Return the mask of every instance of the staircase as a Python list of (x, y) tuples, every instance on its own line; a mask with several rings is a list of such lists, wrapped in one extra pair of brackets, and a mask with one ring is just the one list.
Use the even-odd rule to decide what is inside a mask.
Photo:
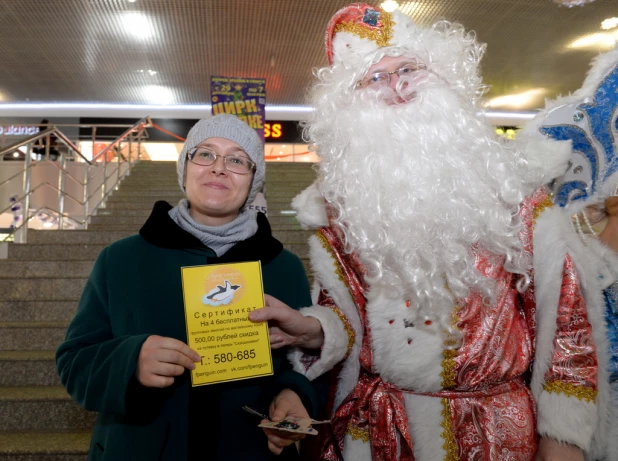
[[(183, 197), (178, 186), (174, 162), (142, 162), (135, 167), (131, 174), (92, 219), (88, 230), (59, 231), (28, 231), (28, 244), (9, 244), (8, 259), (0, 260), (0, 461), (85, 461), (95, 414), (81, 409), (67, 395), (57, 376), (54, 358), (55, 350), (62, 340), (95, 259), (102, 248), (116, 240), (136, 233), (149, 215), (155, 200), (166, 200), (174, 205)], [(280, 213), (289, 209), (292, 198), (311, 183), (315, 176), (310, 164), (268, 163), (266, 173), (268, 214), (274, 235), (291, 251), (299, 256), (309, 272), (306, 241), (310, 233), (301, 229), (294, 216)]]

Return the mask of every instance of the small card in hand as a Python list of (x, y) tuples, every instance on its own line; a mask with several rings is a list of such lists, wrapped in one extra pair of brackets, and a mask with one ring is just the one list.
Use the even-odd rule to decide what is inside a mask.
[(319, 421), (308, 418), (298, 418), (290, 416), (283, 420), (277, 422), (269, 420), (270, 418), (246, 406), (242, 409), (269, 421), (267, 422), (259, 424), (258, 427), (273, 429), (287, 432), (307, 434), (310, 435), (317, 435), (318, 431), (310, 426), (313, 424), (323, 424), (331, 422), (329, 421)]

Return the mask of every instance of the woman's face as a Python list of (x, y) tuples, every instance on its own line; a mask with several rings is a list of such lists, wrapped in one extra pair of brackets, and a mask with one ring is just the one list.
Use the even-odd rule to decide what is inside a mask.
[(186, 162), (185, 187), (187, 198), (190, 204), (190, 213), (192, 218), (199, 223), (210, 226), (217, 226), (225, 224), (235, 219), (248, 197), (254, 173), (253, 169), (247, 174), (240, 174), (229, 171), (225, 166), (224, 157), (240, 157), (249, 161), (250, 158), (237, 143), (223, 138), (210, 138), (198, 144), (199, 152), (209, 151), (215, 153), (217, 157), (213, 164), (206, 166), (199, 165), (193, 162), (188, 158)]

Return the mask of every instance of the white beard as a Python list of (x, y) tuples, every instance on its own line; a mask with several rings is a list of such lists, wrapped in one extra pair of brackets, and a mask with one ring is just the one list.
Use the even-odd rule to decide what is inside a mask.
[(423, 87), (416, 86), (420, 96), (407, 104), (388, 106), (367, 92), (356, 91), (351, 93), (352, 102), (333, 111), (333, 103), (326, 104), (328, 91), (337, 92), (341, 85), (322, 85), (315, 114), (307, 132), (316, 145), (320, 159), (320, 185), (323, 195), (336, 211), (336, 222), (345, 232), (347, 252), (356, 252), (368, 271), (367, 280), (374, 288), (379, 286), (392, 295), (411, 301), (415, 315), (440, 322), (444, 330), (452, 333), (452, 315), (455, 298), (464, 298), (473, 288), (491, 300), (494, 296), (494, 283), (476, 270), (471, 248), (477, 246), (504, 258), (506, 270), (524, 275), (530, 264), (519, 239), (521, 224), (518, 218), (519, 203), (540, 183), (539, 175), (532, 172), (525, 161), (513, 148), (498, 141), (493, 129), (479, 120), (471, 104), (465, 104), (435, 76)]

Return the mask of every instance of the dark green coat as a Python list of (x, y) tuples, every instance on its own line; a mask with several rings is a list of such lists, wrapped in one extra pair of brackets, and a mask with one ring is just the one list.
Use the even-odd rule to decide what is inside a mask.
[[(85, 408), (99, 413), (92, 437), (89, 460), (135, 461), (174, 460), (264, 460), (274, 458), (267, 449), (267, 440), (261, 429), (256, 427), (260, 419), (241, 410), (244, 404), (266, 413), (273, 397), (284, 388), (291, 388), (299, 394), (312, 416), (318, 411), (319, 399), (313, 385), (303, 376), (291, 370), (284, 349), (273, 351), (275, 376), (191, 388), (188, 372), (177, 378), (174, 385), (165, 389), (143, 388), (134, 378), (138, 356), (142, 345), (149, 335), (167, 336), (186, 342), (186, 337), (180, 267), (243, 261), (261, 261), (265, 292), (296, 308), (311, 305), (307, 279), (301, 261), (272, 237), (267, 219), (261, 213), (258, 218), (259, 230), (253, 237), (237, 244), (219, 259), (194, 237), (177, 226), (167, 215), (171, 205), (159, 201), (139, 235), (126, 238), (106, 247), (98, 257), (83, 293), (76, 314), (69, 327), (66, 338), (57, 351), (56, 361), (61, 380), (74, 400)], [(279, 459), (295, 459), (294, 447), (290, 448)]]

